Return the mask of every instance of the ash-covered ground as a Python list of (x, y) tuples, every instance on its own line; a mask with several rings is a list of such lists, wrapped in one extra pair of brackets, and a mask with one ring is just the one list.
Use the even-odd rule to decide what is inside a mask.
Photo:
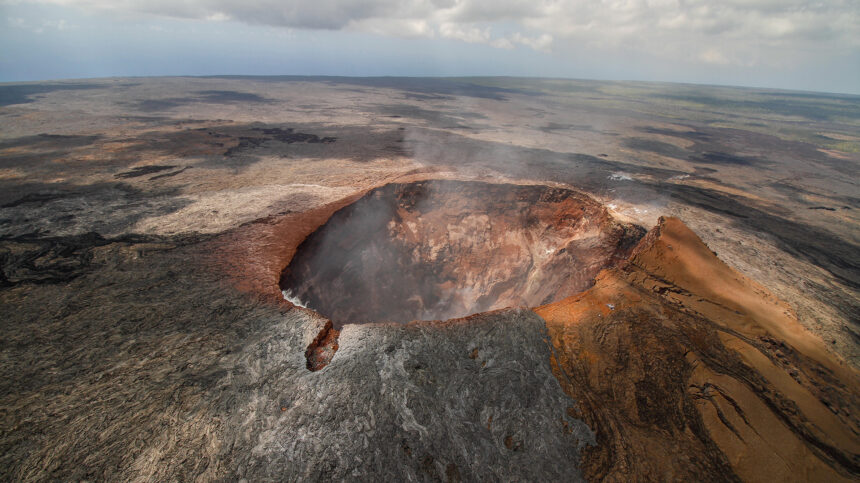
[[(612, 416), (589, 417), (573, 396), (591, 397), (559, 371), (545, 321), (521, 307), (445, 323), (346, 325), (337, 340), (337, 352), (323, 370), (308, 372), (305, 352), (326, 324), (320, 316), (273, 299), (280, 275), (301, 240), (328, 219), (327, 208), (389, 183), (431, 178), (549, 186), (582, 191), (604, 205), (616, 220), (650, 229), (662, 215), (679, 217), (726, 263), (788, 304), (788, 312), (852, 372), (860, 363), (860, 105), (859, 97), (767, 90), (638, 83), (509, 79), (225, 77), (85, 80), (0, 86), (0, 410), (0, 475), (9, 480), (329, 480), (568, 480), (610, 473), (630, 478), (663, 475), (659, 466), (637, 474), (635, 461), (619, 461), (599, 451), (606, 425), (641, 424)], [(857, 451), (791, 429), (842, 477), (857, 476)], [(688, 446), (713, 451), (699, 476), (707, 481), (737, 478), (721, 452), (734, 455), (720, 443)], [(829, 375), (814, 393), (830, 394), (831, 412), (845, 411), (843, 388), (828, 392)], [(575, 367), (592, 356), (565, 352), (563, 367)], [(648, 436), (637, 435), (637, 447), (648, 448)], [(647, 416), (647, 397), (636, 414)], [(622, 360), (620, 374), (635, 373)], [(624, 430), (611, 443), (622, 448)]]

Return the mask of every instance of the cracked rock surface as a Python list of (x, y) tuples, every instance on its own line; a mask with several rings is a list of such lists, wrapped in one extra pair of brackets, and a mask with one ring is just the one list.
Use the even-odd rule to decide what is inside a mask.
[[(338, 355), (323, 371), (309, 372), (303, 352), (325, 321), (302, 309), (286, 309), (254, 301), (222, 284), (210, 273), (183, 264), (193, 249), (169, 248), (146, 252), (146, 246), (116, 242), (102, 246), (92, 271), (62, 285), (48, 284), (2, 291), (0, 300), (7, 309), (4, 355), (2, 467), (10, 479), (58, 478), (63, 479), (252, 479), (256, 480), (385, 479), (428, 480), (449, 479), (577, 479), (578, 449), (594, 440), (589, 428), (565, 412), (572, 403), (550, 371), (547, 333), (543, 321), (531, 311), (514, 308), (441, 324), (428, 322), (401, 326), (349, 326), (341, 333)], [(209, 296), (218, 287), (219, 298)]]
[[(12, 481), (662, 481), (855, 481), (860, 475), (860, 393), (857, 370), (860, 359), (860, 195), (860, 104), (850, 97), (699, 86), (529, 79), (215, 78), (91, 79), (0, 87), (0, 479)], [(426, 182), (463, 186), (466, 182), (533, 192), (574, 194), (589, 206), (581, 216), (520, 217), (497, 211), (492, 216), (531, 227), (512, 237), (490, 217), (452, 217), (441, 231), (421, 213), (405, 211), (404, 218), (442, 246), (453, 241), (467, 248), (458, 259), (506, 297), (500, 306), (528, 304), (451, 320), (334, 326), (325, 316), (287, 302), (281, 294), (280, 277), (305, 239), (370, 192)], [(506, 256), (524, 266), (552, 267), (518, 286), (499, 280), (515, 272), (491, 263)], [(555, 220), (564, 253), (533, 243), (544, 230), (536, 219)], [(469, 256), (473, 238), (486, 235), (495, 256)], [(529, 214), (530, 207), (499, 192), (492, 198)], [(410, 223), (401, 223), (391, 232), (412, 244)], [(556, 292), (552, 284), (568, 278), (571, 293)], [(565, 219), (584, 229), (568, 232)], [(582, 271), (564, 273), (568, 261)]]

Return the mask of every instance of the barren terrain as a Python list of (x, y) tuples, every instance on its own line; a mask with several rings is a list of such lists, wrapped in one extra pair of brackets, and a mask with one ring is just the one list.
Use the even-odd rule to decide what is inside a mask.
[(0, 411), (0, 476), (10, 480), (396, 480), (400, 481), (568, 480), (851, 481), (860, 477), (860, 186), (860, 97), (691, 85), (495, 78), (454, 79), (380, 78), (215, 77), (84, 80), (0, 85)]

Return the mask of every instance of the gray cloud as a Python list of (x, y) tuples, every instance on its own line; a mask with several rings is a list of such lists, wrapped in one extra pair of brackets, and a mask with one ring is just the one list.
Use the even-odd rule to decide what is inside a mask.
[(844, 52), (851, 53), (860, 48), (860, 2), (853, 0), (812, 1), (800, 0), (607, 0), (599, 2), (575, 0), (316, 0), (312, 2), (288, 0), (24, 0), (33, 3), (52, 3), (124, 14), (144, 14), (209, 21), (230, 20), (251, 24), (303, 29), (350, 30), (400, 37), (439, 37), (509, 49), (520, 46), (563, 54), (584, 49), (610, 52), (641, 53), (651, 56), (696, 63), (748, 66), (794, 63), (799, 57)]

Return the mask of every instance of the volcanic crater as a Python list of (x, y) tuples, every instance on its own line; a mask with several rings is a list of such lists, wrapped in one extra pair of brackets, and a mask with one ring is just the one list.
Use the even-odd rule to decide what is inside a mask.
[(451, 180), (428, 180), (381, 186), (338, 211), (303, 241), (281, 275), (280, 286), (288, 300), (303, 304), (330, 319), (335, 331), (350, 323), (449, 319), (510, 306), (535, 306), (551, 303), (589, 288), (599, 271), (624, 259), (645, 231), (640, 227), (615, 221), (602, 205), (586, 195), (572, 190), (542, 185), (523, 185)]

